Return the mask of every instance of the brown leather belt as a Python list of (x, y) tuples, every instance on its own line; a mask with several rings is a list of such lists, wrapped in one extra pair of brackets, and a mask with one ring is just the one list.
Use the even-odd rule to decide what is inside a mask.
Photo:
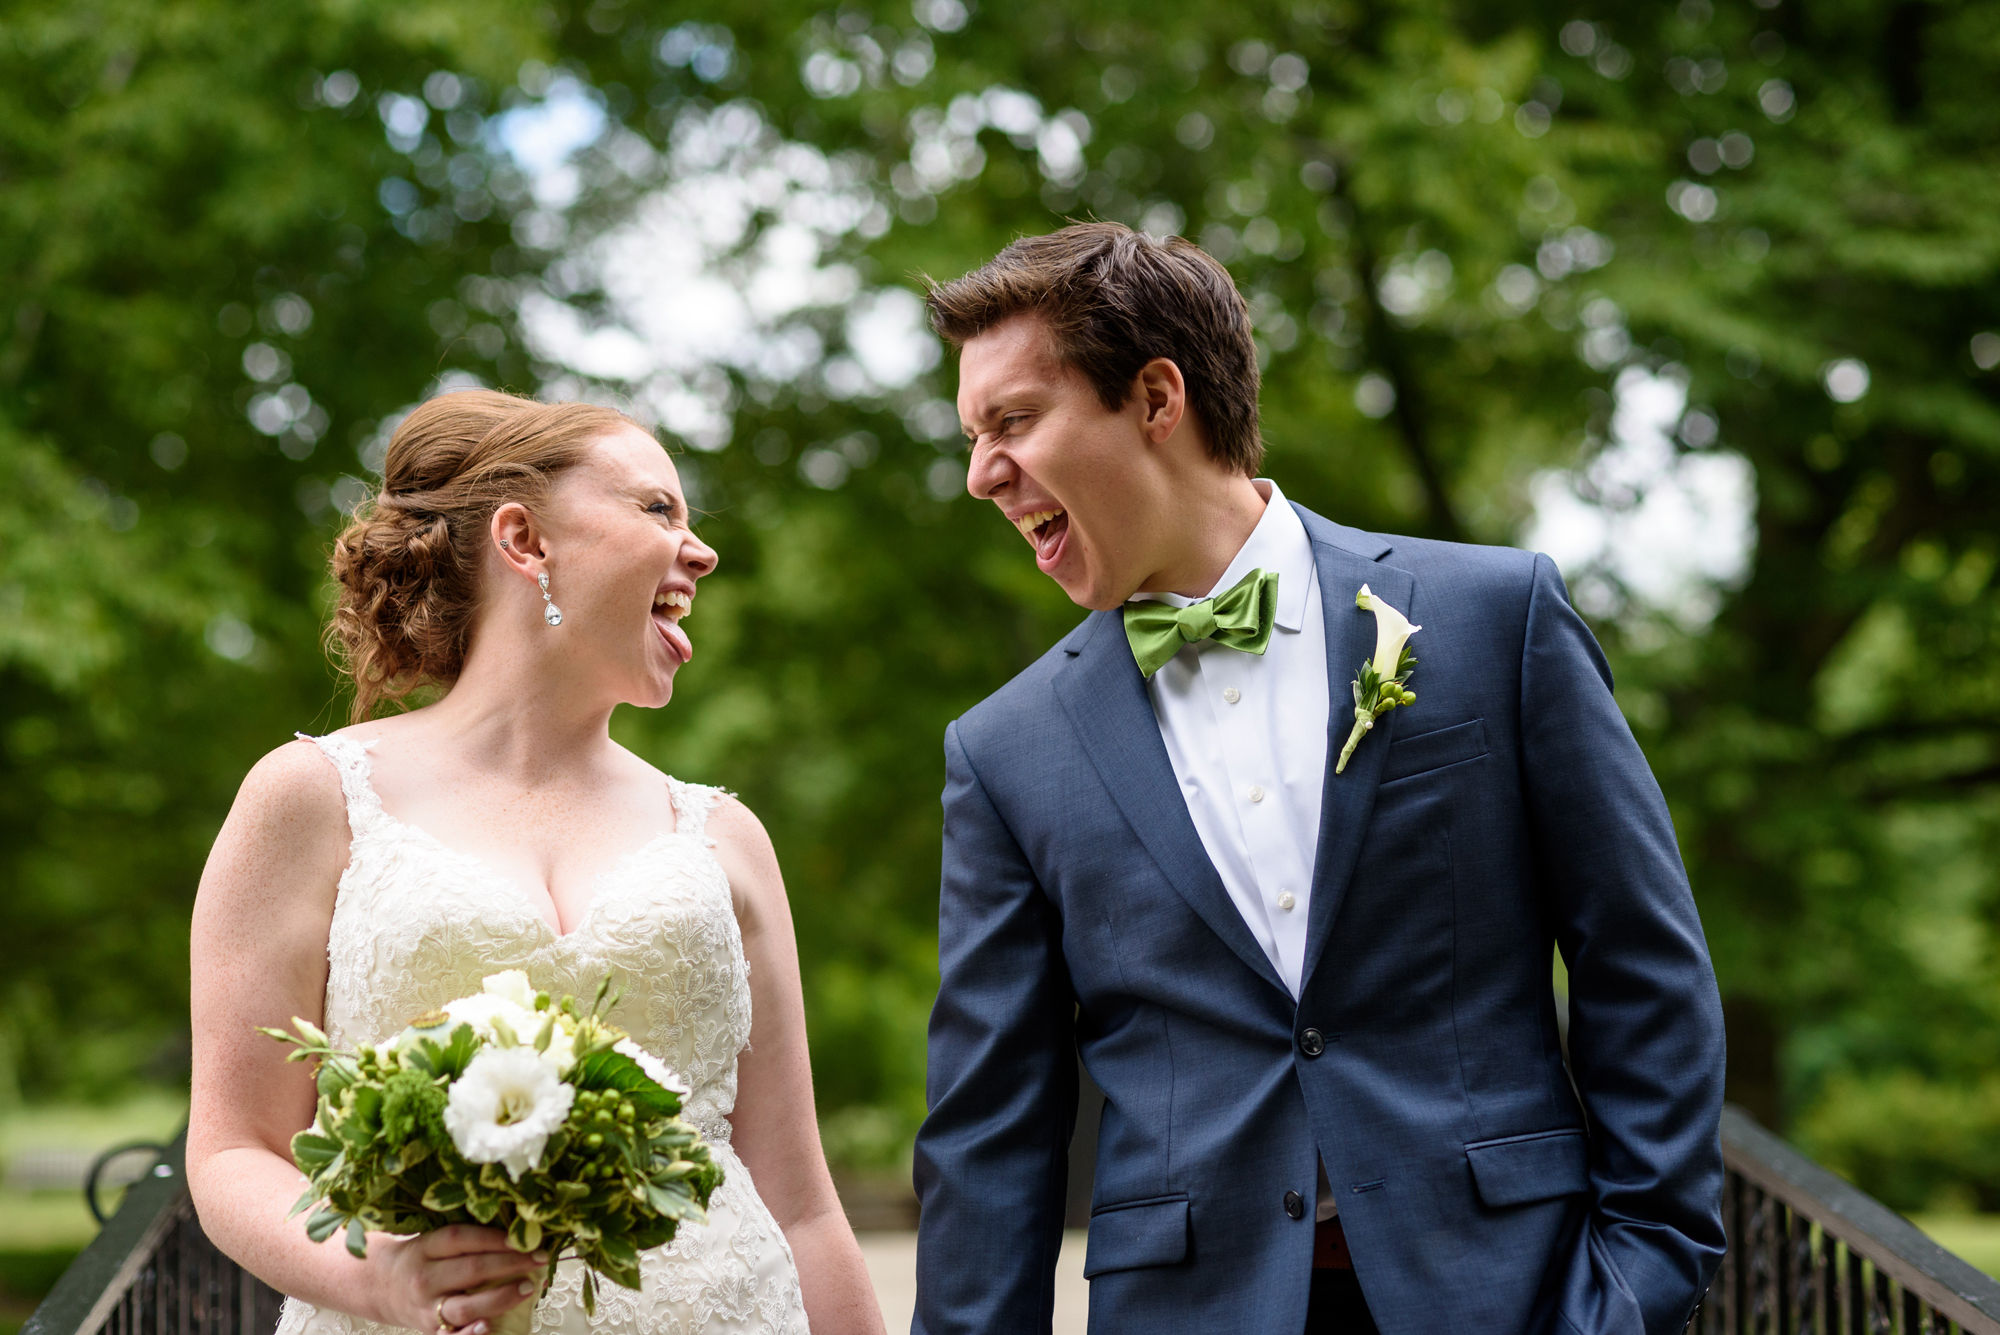
[(1353, 1265), (1340, 1219), (1336, 1217), (1318, 1223), (1315, 1230), (1313, 1264), (1314, 1269), (1328, 1269), (1351, 1270)]

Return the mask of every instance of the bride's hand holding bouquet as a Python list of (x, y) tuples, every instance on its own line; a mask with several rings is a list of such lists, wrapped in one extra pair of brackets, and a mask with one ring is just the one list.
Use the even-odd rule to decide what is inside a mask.
[(393, 1270), (406, 1261), (429, 1271), (429, 1284), (463, 1282), (437, 1297), (422, 1328), (459, 1329), (486, 1315), (495, 1328), (527, 1330), (532, 1306), (501, 1290), (531, 1291), (517, 1259), (490, 1249), (475, 1227), (502, 1230), (509, 1248), (548, 1276), (567, 1253), (584, 1260), (583, 1301), (594, 1312), (597, 1277), (637, 1290), (639, 1252), (671, 1241), (683, 1219), (700, 1219), (723, 1174), (694, 1128), (678, 1116), (687, 1085), (603, 1018), (609, 979), (589, 1007), (535, 990), (524, 972), (511, 969), (485, 978), (483, 992), (452, 1001), (382, 1044), (337, 1050), (316, 1026), (295, 1018), (292, 1031), (261, 1030), (297, 1047), (290, 1060), (318, 1060), (318, 1106), (314, 1126), (294, 1137), (291, 1153), (310, 1183), (291, 1213), (310, 1211), (306, 1232), (317, 1243), (344, 1229), (347, 1250), (365, 1259), (370, 1232), (417, 1236), (398, 1247)]

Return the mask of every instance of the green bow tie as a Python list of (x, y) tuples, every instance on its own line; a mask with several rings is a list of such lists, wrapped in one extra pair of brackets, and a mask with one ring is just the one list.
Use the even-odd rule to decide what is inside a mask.
[(1274, 628), (1278, 582), (1278, 572), (1255, 569), (1224, 593), (1182, 608), (1152, 600), (1127, 603), (1123, 609), (1124, 627), (1142, 677), (1149, 679), (1185, 645), (1211, 638), (1226, 647), (1261, 656), (1266, 650)]

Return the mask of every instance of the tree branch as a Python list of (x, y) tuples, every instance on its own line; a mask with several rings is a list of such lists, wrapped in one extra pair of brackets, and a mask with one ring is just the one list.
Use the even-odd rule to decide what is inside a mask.
[(1436, 535), (1451, 541), (1464, 541), (1464, 528), (1454, 508), (1435, 458), (1426, 412), (1406, 346), (1381, 304), (1376, 279), (1377, 255), (1349, 189), (1348, 163), (1343, 159), (1336, 164), (1334, 195), (1348, 210), (1353, 238), (1353, 260), (1365, 309), (1365, 346), (1395, 391), (1393, 417), (1400, 440), (1423, 489)]

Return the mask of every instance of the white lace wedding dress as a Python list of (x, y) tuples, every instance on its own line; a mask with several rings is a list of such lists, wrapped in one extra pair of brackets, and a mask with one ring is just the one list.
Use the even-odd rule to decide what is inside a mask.
[[(687, 1078), (694, 1089), (683, 1113), (711, 1143), (727, 1177), (712, 1199), (706, 1226), (684, 1224), (672, 1244), (641, 1254), (641, 1291), (599, 1282), (595, 1316), (583, 1311), (581, 1263), (566, 1260), (534, 1313), (534, 1335), (806, 1335), (807, 1327), (792, 1251), (729, 1143), (739, 1057), (752, 1026), (748, 972), (728, 882), (703, 828), (720, 790), (668, 780), (679, 826), (626, 855), (599, 876), (584, 917), (571, 933), (559, 935), (512, 882), (476, 858), (386, 814), (372, 787), (366, 744), (342, 737), (308, 738), (317, 744), (339, 773), (352, 834), (350, 862), (339, 884), (331, 927), (324, 1027), (336, 1044), (384, 1041), (419, 1015), (479, 989), (486, 974), (524, 968), (540, 989), (588, 998), (608, 971), (625, 990), (611, 1017), (645, 1048)], [(276, 1335), (381, 1335), (394, 1329), (288, 1298)]]

